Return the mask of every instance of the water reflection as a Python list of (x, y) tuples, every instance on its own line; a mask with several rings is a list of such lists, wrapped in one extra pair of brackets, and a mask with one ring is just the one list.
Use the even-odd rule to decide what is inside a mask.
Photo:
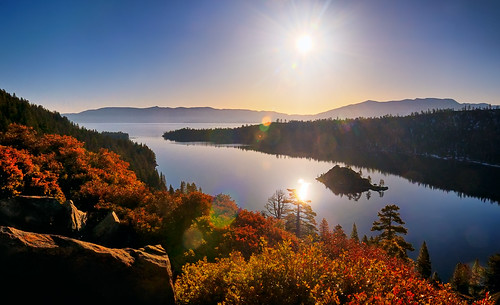
[[(485, 202), (495, 202), (500, 204), (500, 188), (498, 188), (498, 183), (500, 176), (500, 167), (484, 165), (475, 163), (441, 159), (423, 156), (414, 156), (392, 153), (369, 153), (345, 152), (339, 151), (332, 154), (327, 155), (321, 155), (307, 156), (290, 153), (288, 156), (321, 161), (342, 162), (350, 165), (379, 171), (383, 173), (397, 175), (406, 179), (412, 183), (428, 188), (443, 190), (447, 192), (453, 191), (460, 197), (470, 197), (477, 198)], [(353, 199), (360, 198), (359, 194), (352, 194)], [(243, 145), (240, 149), (247, 150), (252, 149)], [(275, 154), (278, 158), (283, 155)], [(265, 153), (274, 154), (272, 152), (263, 152)]]

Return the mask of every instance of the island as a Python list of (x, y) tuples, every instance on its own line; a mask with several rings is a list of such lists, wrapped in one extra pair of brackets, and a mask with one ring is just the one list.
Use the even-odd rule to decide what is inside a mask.
[(381, 185), (375, 185), (371, 183), (369, 179), (361, 177), (361, 174), (356, 172), (348, 167), (340, 167), (338, 164), (331, 169), (327, 172), (321, 175), (316, 179), (324, 184), (328, 188), (336, 194), (338, 195), (341, 194), (347, 195), (352, 194), (358, 194), (367, 191), (371, 190), (379, 192), (382, 192), (388, 189), (388, 187)]

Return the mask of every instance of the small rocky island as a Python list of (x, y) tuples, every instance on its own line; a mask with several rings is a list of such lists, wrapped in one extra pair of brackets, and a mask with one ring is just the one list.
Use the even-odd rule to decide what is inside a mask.
[(332, 191), (337, 195), (341, 194), (345, 195), (349, 195), (358, 194), (371, 190), (379, 192), (382, 192), (388, 189), (388, 187), (381, 185), (375, 185), (371, 183), (369, 179), (361, 177), (361, 174), (356, 172), (348, 167), (341, 167), (337, 165), (331, 169), (317, 178), (316, 179), (324, 184), (328, 188)]

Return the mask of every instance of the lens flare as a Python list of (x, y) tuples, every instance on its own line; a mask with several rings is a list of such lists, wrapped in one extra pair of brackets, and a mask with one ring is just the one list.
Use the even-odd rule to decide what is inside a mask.
[(184, 233), (183, 238), (183, 243), (185, 248), (190, 249), (196, 249), (204, 243), (203, 235), (197, 228), (191, 227)]

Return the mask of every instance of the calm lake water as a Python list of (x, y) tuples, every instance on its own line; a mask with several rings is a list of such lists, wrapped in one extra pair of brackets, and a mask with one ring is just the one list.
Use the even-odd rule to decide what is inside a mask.
[(448, 281), (457, 262), (472, 263), (477, 258), (485, 265), (489, 256), (500, 251), (500, 205), (494, 202), (483, 201), (475, 198), (461, 198), (458, 194), (425, 187), (411, 182), (401, 177), (363, 168), (352, 166), (355, 171), (361, 170), (364, 177), (369, 175), (374, 183), (378, 183), (382, 178), (389, 188), (381, 198), (377, 192), (372, 192), (369, 199), (364, 194), (357, 202), (336, 195), (314, 179), (338, 164), (342, 166), (347, 165), (336, 162), (321, 162), (313, 160), (277, 156), (230, 147), (221, 147), (199, 144), (180, 144), (164, 140), (161, 135), (166, 131), (185, 127), (200, 128), (225, 127), (238, 127), (242, 124), (113, 124), (96, 124), (85, 123), (81, 126), (100, 131), (122, 131), (128, 133), (133, 141), (148, 145), (156, 154), (158, 170), (166, 176), (167, 183), (175, 188), (179, 187), (180, 181), (193, 182), (206, 193), (214, 195), (222, 193), (230, 195), (240, 207), (255, 211), (263, 210), (268, 198), (278, 189), (296, 188), (300, 187), (299, 178), (309, 183), (307, 198), (311, 200), (311, 206), (317, 214), (317, 223), (324, 217), (332, 228), (339, 223), (347, 234), (351, 234), (352, 224), (356, 223), (360, 239), (365, 233), (368, 237), (377, 233), (370, 231), (373, 221), (378, 219), (377, 214), (386, 204), (397, 204), (400, 208), (400, 213), (409, 232), (405, 239), (413, 244), (416, 250), (410, 253), (410, 257), (415, 259), (423, 241), (427, 243), (434, 271), (438, 272), (443, 281)]

